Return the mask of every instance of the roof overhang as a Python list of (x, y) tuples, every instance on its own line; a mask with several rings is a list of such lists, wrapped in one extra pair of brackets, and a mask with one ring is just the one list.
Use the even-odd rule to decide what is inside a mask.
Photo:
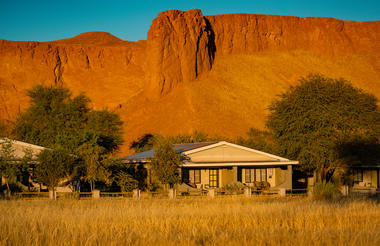
[(297, 165), (300, 163), (297, 161), (282, 161), (280, 162), (279, 161), (275, 162), (237, 162), (215, 163), (205, 163), (207, 162), (202, 163), (186, 162), (181, 165), (181, 167), (223, 167), (242, 166), (282, 166), (293, 165)]
[(150, 163), (151, 161), (152, 160), (146, 159), (139, 159), (141, 160), (137, 159), (122, 159), (122, 161), (123, 163), (134, 164), (146, 163)]

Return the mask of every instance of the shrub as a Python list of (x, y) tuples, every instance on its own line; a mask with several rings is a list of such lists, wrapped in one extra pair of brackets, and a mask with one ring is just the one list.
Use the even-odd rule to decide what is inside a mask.
[(116, 176), (116, 181), (117, 183), (120, 187), (123, 193), (124, 192), (129, 192), (133, 190), (134, 189), (138, 188), (138, 181), (133, 178), (132, 175), (122, 172), (117, 175)]
[(240, 191), (244, 189), (245, 187), (246, 186), (242, 183), (240, 182), (233, 182), (228, 184), (227, 184), (222, 187), (222, 190), (229, 191)]
[(323, 200), (334, 200), (340, 197), (341, 194), (337, 187), (332, 183), (330, 182), (322, 182), (320, 183), (316, 183), (314, 187), (313, 193), (313, 197), (316, 199)]

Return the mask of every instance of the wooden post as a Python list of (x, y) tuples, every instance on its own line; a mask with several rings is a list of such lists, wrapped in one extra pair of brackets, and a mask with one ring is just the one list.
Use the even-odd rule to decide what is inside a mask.
[(141, 194), (139, 189), (134, 189), (133, 192), (133, 198), (138, 199), (140, 199), (140, 196)]
[(208, 195), (210, 198), (214, 198), (216, 194), (215, 189), (209, 189), (208, 191)]
[(149, 188), (149, 184), (150, 186), (152, 182), (151, 177), (151, 168), (148, 166), (146, 166), (147, 171), (147, 175), (146, 182)]
[(53, 188), (53, 190), (49, 190), (49, 198), (53, 200), (56, 200), (56, 192)]
[(308, 189), (307, 193), (309, 198), (312, 198), (313, 197), (314, 187), (315, 186), (309, 186)]
[(292, 177), (293, 173), (292, 169), (292, 165), (288, 165), (287, 168), (287, 175), (286, 180), (287, 178), (287, 183), (288, 187), (287, 188), (291, 189), (293, 188), (292, 183)]
[(176, 197), (176, 190), (174, 188), (170, 188), (172, 189), (169, 189), (169, 191), (168, 195), (170, 199), (175, 199)]
[(341, 191), (343, 196), (348, 196), (349, 194), (349, 186), (347, 185), (342, 185), (341, 187)]
[(244, 192), (245, 196), (247, 197), (251, 197), (252, 195), (252, 191), (251, 187), (245, 187)]
[(100, 190), (93, 190), (92, 193), (92, 198), (95, 199), (99, 199), (100, 197)]
[(238, 182), (238, 167), (236, 166), (234, 166), (232, 167), (233, 171), (233, 181), (234, 183)]
[(286, 197), (286, 188), (281, 188), (280, 187), (279, 192), (280, 197)]

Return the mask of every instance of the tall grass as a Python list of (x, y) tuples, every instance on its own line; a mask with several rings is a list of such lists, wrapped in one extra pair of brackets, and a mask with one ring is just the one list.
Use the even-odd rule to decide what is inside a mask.
[(302, 199), (250, 199), (246, 198), (198, 199), (193, 198), (173, 200), (166, 199), (148, 200), (122, 200), (76, 201), (72, 200), (50, 201), (30, 201), (20, 200), (0, 202), (1, 215), (0, 220), (0, 245), (7, 245), (172, 245), (380, 245), (380, 205), (373, 201), (356, 201), (332, 203)]

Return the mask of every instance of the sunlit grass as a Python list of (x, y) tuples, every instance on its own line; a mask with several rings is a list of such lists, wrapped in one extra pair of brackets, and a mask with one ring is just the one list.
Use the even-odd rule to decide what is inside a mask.
[(1, 215), (0, 220), (0, 245), (125, 245), (129, 244), (144, 245), (380, 245), (380, 205), (373, 201), (350, 201), (334, 203), (313, 201), (305, 199), (260, 199), (250, 198), (194, 199), (179, 200), (159, 199), (153, 200), (117, 200), (81, 201), (71, 200), (49, 201), (29, 201), (21, 200), (0, 202)]

